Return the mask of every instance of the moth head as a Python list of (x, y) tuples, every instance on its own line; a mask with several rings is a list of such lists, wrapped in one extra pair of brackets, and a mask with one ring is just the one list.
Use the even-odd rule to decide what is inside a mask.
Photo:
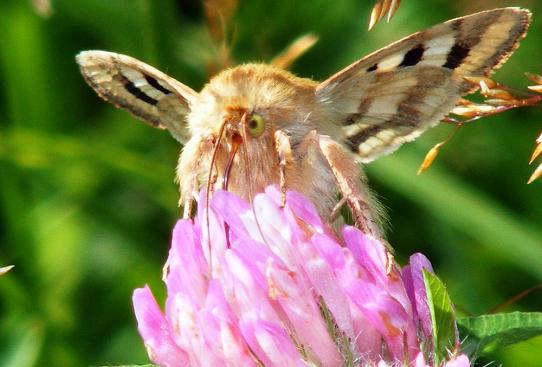
[(244, 64), (221, 72), (210, 80), (200, 92), (192, 105), (188, 118), (189, 133), (196, 140), (213, 143), (207, 145), (206, 150), (212, 158), (209, 167), (215, 167), (219, 175), (223, 175), (226, 181), (229, 176), (232, 192), (237, 188), (246, 187), (248, 175), (255, 190), (263, 189), (263, 183), (273, 181), (278, 174), (275, 134), (279, 130), (289, 135), (293, 144), (301, 140), (314, 127), (313, 120), (315, 115), (315, 91), (316, 83), (310, 80), (299, 78), (288, 72), (268, 65), (256, 64)]
[(315, 96), (315, 83), (311, 80), (299, 78), (288, 72), (268, 65), (258, 64), (245, 64), (224, 71), (216, 76), (205, 86), (192, 106), (188, 119), (188, 124), (193, 136), (209, 134), (217, 135), (222, 124), (226, 124), (226, 130), (230, 136), (236, 133), (246, 138), (248, 144), (263, 146), (264, 142), (273, 139), (274, 132), (278, 130), (286, 130), (295, 135), (302, 134), (302, 130), (309, 127), (314, 110)]

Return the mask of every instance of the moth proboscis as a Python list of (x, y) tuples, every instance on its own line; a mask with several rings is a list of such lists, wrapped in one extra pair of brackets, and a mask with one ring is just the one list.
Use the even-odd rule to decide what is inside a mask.
[(156, 127), (166, 128), (183, 146), (177, 170), (182, 205), (188, 208), (197, 199), (199, 190), (209, 184), (213, 188), (223, 186), (226, 179), (228, 189), (247, 199), (270, 184), (279, 184), (282, 190), (294, 189), (309, 197), (323, 216), (329, 215), (336, 204), (337, 192), (346, 201), (359, 228), (378, 239), (382, 237), (375, 215), (374, 204), (359, 166), (395, 150), (441, 120), (455, 105), (462, 96), (473, 91), (473, 85), (463, 79), (469, 76), (488, 76), (510, 56), (526, 33), (531, 17), (529, 10), (515, 8), (501, 8), (482, 12), (451, 20), (407, 37), (358, 60), (321, 83), (298, 77), (286, 71), (264, 64), (245, 64), (223, 71), (213, 78), (199, 93), (145, 63), (125, 55), (102, 51), (85, 51), (77, 55), (77, 61), (86, 80), (102, 98)]

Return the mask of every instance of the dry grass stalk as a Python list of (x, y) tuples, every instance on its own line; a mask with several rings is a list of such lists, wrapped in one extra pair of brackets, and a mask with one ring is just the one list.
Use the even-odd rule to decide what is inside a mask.
[(284, 51), (280, 53), (272, 59), (271, 64), (280, 68), (286, 69), (292, 65), (295, 61), (312, 47), (318, 41), (318, 37), (312, 34), (308, 34), (300, 37), (293, 41)]
[(209, 77), (226, 68), (233, 66), (235, 62), (231, 56), (230, 38), (230, 33), (228, 26), (238, 6), (238, 0), (204, 0), (204, 11), (207, 27), (214, 43), (216, 50), (216, 57), (206, 61), (205, 66)]
[(220, 43), (225, 41), (227, 37), (227, 26), (238, 6), (238, 0), (204, 0), (204, 11), (207, 24), (211, 34), (217, 43)]
[[(239, 4), (239, 0), (204, 0), (204, 6), (205, 16), (208, 29), (216, 48), (216, 55), (212, 60), (208, 60), (205, 65), (208, 75), (211, 76), (224, 69), (232, 66), (236, 64), (231, 52), (231, 32), (228, 27)], [(296, 60), (313, 46), (318, 40), (317, 36), (312, 34), (308, 34), (298, 38), (282, 52), (273, 58), (271, 64), (285, 69), (292, 65)]]

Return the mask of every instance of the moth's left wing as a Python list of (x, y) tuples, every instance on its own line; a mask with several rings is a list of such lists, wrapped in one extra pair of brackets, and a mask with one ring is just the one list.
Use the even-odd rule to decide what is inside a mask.
[(319, 101), (331, 114), (333, 120), (342, 127), (344, 143), (357, 154), (362, 162), (369, 162), (382, 155), (392, 152), (405, 142), (413, 140), (426, 129), (438, 123), (454, 106), (461, 96), (472, 91), (472, 85), (463, 80), (465, 76), (487, 76), (504, 62), (517, 47), (519, 41), (525, 34), (530, 21), (530, 11), (518, 8), (502, 8), (483, 12), (451, 20), (405, 38), (362, 59), (347, 67), (320, 84), (317, 88), (316, 94)]
[(157, 128), (167, 128), (174, 138), (184, 144), (190, 137), (186, 122), (186, 117), (193, 102), (197, 97), (197, 93), (187, 86), (163, 73), (155, 68), (129, 56), (105, 51), (83, 51), (76, 56), (76, 60), (86, 81), (97, 93), (100, 97), (116, 106), (127, 110), (134, 116)]

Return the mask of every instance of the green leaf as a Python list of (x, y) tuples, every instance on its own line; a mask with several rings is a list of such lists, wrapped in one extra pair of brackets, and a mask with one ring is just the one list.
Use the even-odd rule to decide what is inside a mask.
[(427, 298), (428, 305), (431, 313), (433, 334), (434, 366), (439, 365), (439, 361), (446, 359), (449, 350), (453, 350), (455, 346), (455, 317), (453, 307), (450, 298), (442, 281), (434, 274), (423, 269), (423, 275)]
[(465, 339), (464, 350), (470, 354), (484, 354), (503, 347), (523, 341), (542, 334), (542, 313), (538, 312), (512, 312), (474, 317), (460, 318), (458, 322), (461, 339)]

